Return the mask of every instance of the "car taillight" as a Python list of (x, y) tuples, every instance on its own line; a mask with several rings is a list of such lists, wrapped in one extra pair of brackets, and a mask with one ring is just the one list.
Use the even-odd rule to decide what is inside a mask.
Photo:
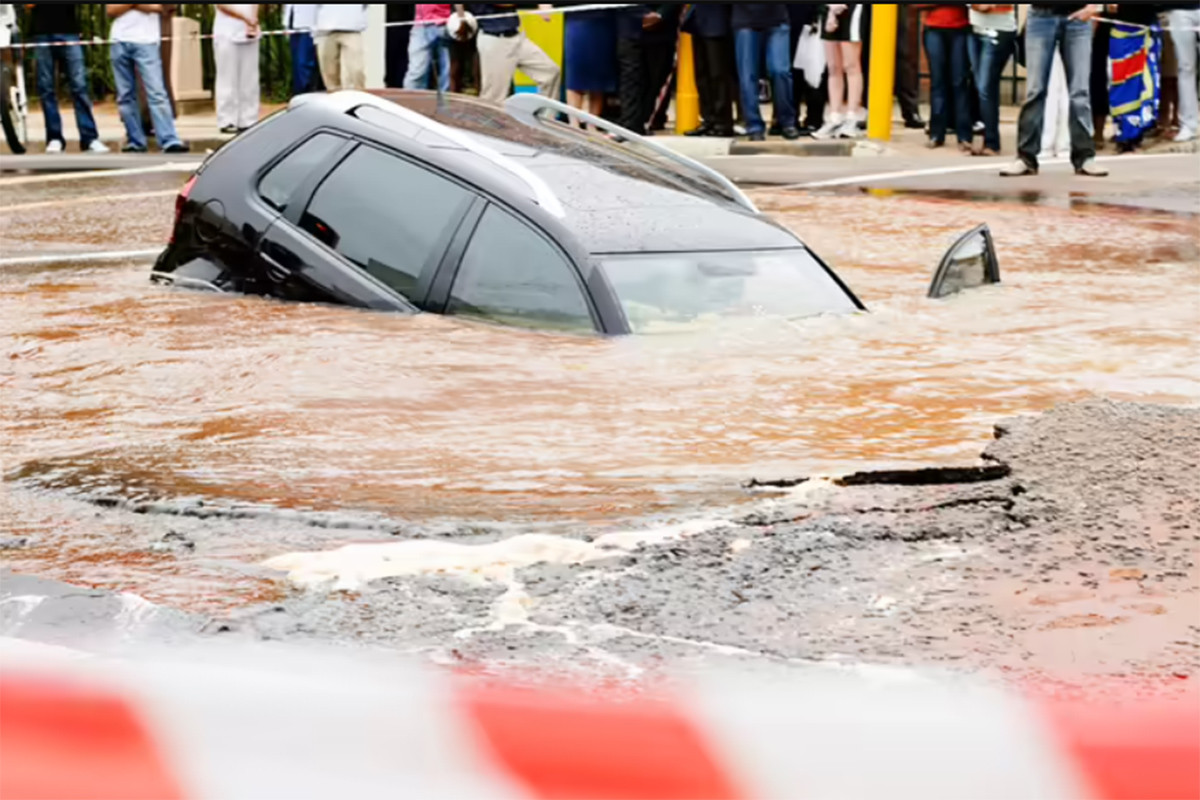
[(175, 239), (175, 231), (180, 221), (184, 205), (198, 176), (194, 175), (188, 179), (176, 199), (174, 221), (169, 239), (169, 243), (173, 243)]

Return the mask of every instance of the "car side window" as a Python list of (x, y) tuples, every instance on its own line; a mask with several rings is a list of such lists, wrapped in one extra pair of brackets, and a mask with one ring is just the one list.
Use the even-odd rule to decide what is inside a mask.
[(423, 298), (413, 296), (423, 273), (435, 268), (474, 195), (465, 188), (425, 168), (373, 147), (359, 146), (319, 186), (300, 220), (301, 228), (410, 301), (419, 303)]
[(475, 316), (494, 321), (523, 326), (565, 331), (590, 332), (595, 329), (586, 299), (574, 268), (548, 240), (510, 213), (492, 205), (484, 213), (465, 252), (450, 292), (446, 313)]
[(328, 133), (319, 133), (298, 146), (272, 167), (260, 180), (258, 189), (261, 197), (269, 205), (281, 212), (286, 211), (287, 204), (297, 189), (315, 168), (326, 162), (346, 140)]

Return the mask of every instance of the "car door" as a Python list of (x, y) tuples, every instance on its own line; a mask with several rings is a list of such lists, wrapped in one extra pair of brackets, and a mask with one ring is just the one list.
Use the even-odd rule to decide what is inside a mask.
[(467, 316), (499, 323), (531, 328), (577, 333), (590, 333), (602, 329), (591, 298), (576, 266), (563, 250), (548, 237), (508, 210), (496, 204), (489, 204), (482, 211), (449, 281), (438, 280), (439, 289), (429, 297), (431, 310), (442, 310), (444, 314)]
[(368, 308), (407, 311), (421, 309), (431, 280), (464, 215), (477, 198), (473, 191), (419, 162), (372, 144), (356, 143), (340, 153), (330, 169), (296, 187), (280, 218), (265, 232), (260, 248), (260, 257), (284, 293), (288, 287), (299, 285), (324, 295), (323, 299)]

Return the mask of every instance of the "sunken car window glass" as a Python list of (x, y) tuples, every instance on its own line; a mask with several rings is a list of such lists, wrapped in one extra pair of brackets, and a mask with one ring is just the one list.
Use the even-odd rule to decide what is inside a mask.
[(317, 134), (293, 150), (266, 173), (259, 183), (259, 195), (270, 205), (280, 211), (285, 211), (289, 200), (300, 185), (309, 175), (313, 169), (325, 163), (345, 140), (329, 134)]
[(594, 332), (592, 317), (573, 266), (544, 238), (512, 215), (492, 205), (484, 214), (465, 253), (451, 291), (446, 313), (475, 316), (492, 321), (529, 327), (572, 332)]
[(472, 196), (466, 189), (430, 171), (382, 151), (363, 145), (350, 154), (321, 184), (300, 220), (301, 228), (410, 301), (420, 302), (414, 295), (423, 271), (435, 268)]
[(824, 313), (845, 313), (857, 310), (854, 302), (820, 264), (804, 249), (761, 251), (614, 255), (602, 257), (603, 267), (625, 313), (632, 331), (640, 333), (676, 329), (726, 317), (765, 316), (795, 318)]

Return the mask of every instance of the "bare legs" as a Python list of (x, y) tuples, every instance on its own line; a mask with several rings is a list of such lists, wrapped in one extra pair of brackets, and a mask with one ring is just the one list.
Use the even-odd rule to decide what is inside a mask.
[[(600, 92), (581, 92), (567, 89), (567, 104), (573, 107), (584, 110), (597, 117), (602, 115), (605, 104), (605, 95)], [(572, 125), (579, 125), (579, 121), (572, 118)]]
[(828, 69), (828, 94), (829, 110), (832, 117), (840, 118), (843, 111), (845, 91), (845, 69), (842, 57), (841, 42), (827, 41), (824, 44)]

